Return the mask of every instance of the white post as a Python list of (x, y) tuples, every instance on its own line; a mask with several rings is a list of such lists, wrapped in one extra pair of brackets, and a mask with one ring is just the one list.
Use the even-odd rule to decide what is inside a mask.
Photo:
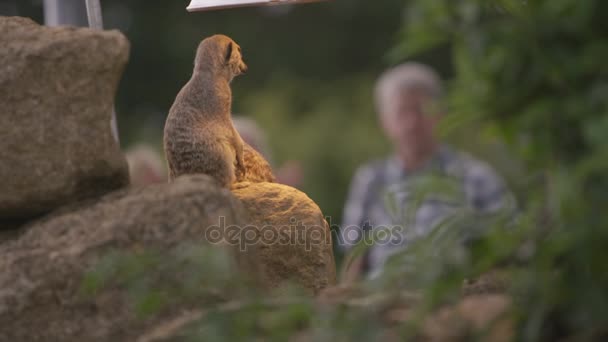
[(103, 24), (101, 6), (99, 0), (86, 0), (86, 7), (89, 27), (96, 29), (103, 29)]

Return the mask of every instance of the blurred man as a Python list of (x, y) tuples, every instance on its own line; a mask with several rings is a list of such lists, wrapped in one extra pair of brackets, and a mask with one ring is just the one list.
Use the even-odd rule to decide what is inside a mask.
[[(428, 233), (456, 207), (465, 206), (480, 212), (499, 210), (505, 202), (507, 192), (503, 181), (489, 166), (467, 155), (454, 150), (439, 141), (435, 131), (437, 125), (445, 114), (440, 104), (443, 94), (441, 81), (437, 74), (427, 66), (416, 63), (406, 63), (385, 72), (377, 81), (375, 93), (376, 107), (382, 129), (392, 144), (394, 151), (388, 158), (371, 162), (360, 167), (353, 177), (344, 211), (340, 243), (348, 251), (362, 236), (362, 232), (404, 224), (407, 230), (402, 236), (392, 236), (391, 241), (373, 245), (364, 257), (356, 257), (344, 275), (346, 281), (352, 281), (367, 271), (377, 275), (390, 255), (404, 248), (408, 240)], [(440, 196), (425, 196), (423, 201), (416, 204), (413, 214), (396, 217), (387, 210), (385, 195), (389, 192), (396, 194), (393, 199), (398, 210), (404, 210), (408, 201), (412, 202), (414, 195), (410, 185), (429, 175), (440, 176), (455, 184), (462, 196), (455, 200), (446, 200)]]

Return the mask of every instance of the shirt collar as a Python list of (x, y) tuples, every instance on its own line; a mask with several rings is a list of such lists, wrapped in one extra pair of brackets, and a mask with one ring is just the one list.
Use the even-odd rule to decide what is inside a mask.
[[(440, 144), (431, 159), (427, 163), (414, 173), (420, 173), (432, 170), (438, 170), (443, 173), (446, 170), (452, 153), (450, 148), (444, 144)], [(395, 152), (387, 159), (386, 175), (388, 180), (398, 180), (406, 178), (410, 174), (405, 170), (404, 163), (397, 155)]]

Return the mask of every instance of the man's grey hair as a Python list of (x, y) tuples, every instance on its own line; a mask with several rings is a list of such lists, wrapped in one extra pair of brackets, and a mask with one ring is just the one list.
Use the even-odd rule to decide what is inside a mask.
[(385, 113), (385, 107), (390, 98), (397, 92), (414, 89), (425, 92), (436, 100), (440, 100), (443, 95), (442, 81), (436, 72), (430, 67), (420, 63), (414, 62), (408, 62), (386, 70), (379, 78), (376, 83), (375, 92), (375, 99), (377, 110), (381, 113)]

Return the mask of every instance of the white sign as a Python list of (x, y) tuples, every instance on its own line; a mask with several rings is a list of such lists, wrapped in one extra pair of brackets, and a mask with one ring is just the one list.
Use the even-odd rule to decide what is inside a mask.
[(202, 11), (219, 9), (255, 6), (264, 6), (286, 4), (293, 4), (317, 2), (326, 0), (191, 0), (190, 4), (187, 8), (188, 11)]

